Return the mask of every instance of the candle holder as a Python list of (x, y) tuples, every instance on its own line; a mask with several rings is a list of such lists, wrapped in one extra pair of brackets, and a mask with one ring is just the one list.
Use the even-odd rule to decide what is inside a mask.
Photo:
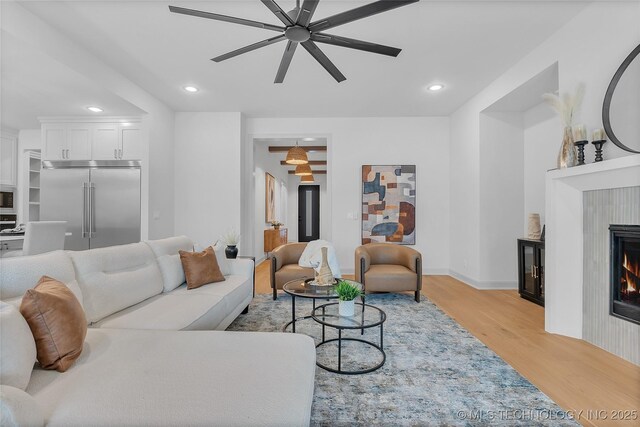
[(575, 141), (574, 144), (577, 147), (578, 151), (578, 164), (576, 165), (584, 165), (585, 163), (584, 150), (584, 146), (588, 144), (588, 140), (581, 140), (579, 141)]
[(606, 143), (606, 140), (595, 140), (591, 142), (595, 147), (596, 152), (595, 161), (596, 162), (598, 162), (603, 161), (602, 150), (604, 143)]

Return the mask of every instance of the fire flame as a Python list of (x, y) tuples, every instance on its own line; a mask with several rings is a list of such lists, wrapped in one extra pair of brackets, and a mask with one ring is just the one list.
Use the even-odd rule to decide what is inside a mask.
[(624, 255), (622, 266), (625, 270), (623, 280), (626, 285), (626, 289), (622, 289), (628, 292), (635, 292), (638, 288), (638, 281), (640, 277), (640, 261), (636, 260), (635, 259), (635, 263), (631, 263), (628, 258), (625, 252)]

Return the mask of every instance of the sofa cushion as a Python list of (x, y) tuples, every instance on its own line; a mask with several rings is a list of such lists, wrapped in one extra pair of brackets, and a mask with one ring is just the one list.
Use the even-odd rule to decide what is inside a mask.
[(163, 278), (163, 291), (168, 292), (176, 288), (185, 283), (185, 277), (179, 255), (179, 250), (189, 251), (193, 250), (194, 244), (187, 236), (179, 236), (163, 239), (144, 242), (151, 248), (156, 258), (161, 273)]
[[(312, 338), (301, 334), (201, 331), (157, 331), (90, 329), (86, 341), (86, 348), (73, 369), (63, 374), (36, 369), (26, 391), (33, 396), (43, 410), (48, 426), (91, 425), (149, 425), (160, 426), (195, 425), (246, 426), (250, 425), (309, 426), (315, 373), (315, 347)], [(255, 361), (258, 354), (261, 360), (269, 360), (268, 368)]]
[(96, 322), (114, 313), (143, 301), (162, 292), (163, 288), (162, 275), (160, 271), (153, 252), (147, 244), (143, 243), (130, 244), (82, 251), (68, 251), (77, 273), (78, 282), (82, 292), (87, 319), (91, 322)]
[(158, 295), (143, 302), (108, 317), (92, 326), (102, 328), (127, 329), (179, 330), (184, 329), (202, 316), (208, 315), (216, 321), (216, 325), (226, 317), (226, 309), (222, 296), (210, 295), (196, 295), (189, 292), (189, 294), (179, 296), (168, 294)]
[(405, 291), (413, 291), (417, 290), (417, 276), (415, 272), (401, 265), (385, 264), (375, 264), (370, 266), (369, 270), (365, 274), (365, 287), (366, 291), (382, 291), (386, 292)]
[(188, 289), (194, 289), (207, 284), (223, 281), (225, 280), (224, 276), (220, 270), (213, 248), (211, 246), (200, 252), (179, 251), (180, 258), (185, 274)]
[(253, 284), (251, 279), (244, 276), (236, 275), (226, 276), (225, 282), (216, 283), (210, 286), (203, 286), (199, 288), (191, 290), (187, 289), (186, 284), (173, 291), (170, 295), (208, 295), (221, 297), (223, 299), (227, 312), (230, 313), (239, 306), (246, 307), (245, 303), (248, 297), (252, 297), (253, 291)]
[(28, 290), (22, 300), (20, 311), (28, 323), (36, 343), (38, 363), (45, 369), (53, 369), (64, 372), (71, 366), (81, 353), (87, 329), (87, 323), (83, 309), (72, 292), (63, 284), (58, 281), (44, 275), (33, 289)]
[(21, 427), (25, 426), (32, 427), (37, 427), (44, 426), (44, 417), (41, 409), (34, 398), (22, 390), (17, 388), (5, 385), (0, 385), (0, 425), (7, 427)]
[(0, 300), (0, 384), (15, 387), (24, 390), (28, 385), (36, 358), (36, 347), (34, 339), (30, 329), (26, 321), (17, 308)]
[(65, 284), (74, 294), (80, 303), (83, 304), (83, 296), (77, 281), (73, 264), (70, 257), (63, 251), (56, 251), (43, 254), (22, 257), (0, 258), (0, 299), (19, 308), (21, 299), (25, 292), (36, 284), (43, 275), (54, 277)]

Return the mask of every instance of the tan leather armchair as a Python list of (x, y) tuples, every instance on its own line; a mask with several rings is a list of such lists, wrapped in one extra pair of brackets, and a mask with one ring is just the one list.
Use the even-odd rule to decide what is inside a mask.
[(270, 280), (273, 293), (273, 299), (277, 300), (277, 290), (282, 288), (284, 284), (291, 280), (312, 277), (314, 277), (315, 269), (300, 267), (298, 264), (300, 258), (308, 243), (289, 243), (280, 246), (272, 251)]
[(357, 248), (355, 252), (355, 263), (356, 281), (361, 282), (367, 292), (390, 292), (415, 291), (415, 301), (420, 303), (420, 293), (422, 286), (422, 258), (419, 252), (408, 247), (387, 243), (370, 243)]

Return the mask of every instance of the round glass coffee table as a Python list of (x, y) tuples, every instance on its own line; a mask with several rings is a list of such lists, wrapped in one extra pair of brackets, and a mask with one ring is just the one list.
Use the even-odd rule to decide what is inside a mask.
[[(383, 366), (386, 360), (386, 355), (383, 348), (383, 325), (386, 320), (386, 313), (382, 310), (374, 306), (363, 303), (355, 303), (356, 307), (355, 316), (340, 316), (338, 312), (338, 303), (334, 302), (315, 307), (312, 313), (312, 318), (317, 322), (322, 325), (322, 341), (316, 345), (316, 348), (329, 343), (338, 341), (337, 369), (316, 362), (317, 366), (331, 372), (351, 375), (368, 373), (376, 370)], [(342, 345), (344, 341), (352, 341), (359, 342), (374, 348), (381, 354), (382, 358), (381, 362), (373, 366), (358, 370), (353, 370), (347, 371), (342, 369)], [(363, 334), (365, 329), (374, 327), (379, 327), (379, 344), (360, 338), (342, 337), (343, 330), (360, 330)], [(325, 327), (330, 327), (338, 330), (338, 338), (334, 338), (325, 340)]]
[(313, 311), (316, 307), (316, 300), (321, 299), (327, 300), (334, 299), (338, 297), (334, 290), (334, 286), (320, 286), (311, 284), (312, 279), (308, 278), (302, 278), (289, 281), (283, 285), (283, 290), (292, 297), (291, 321), (287, 322), (282, 328), (282, 332), (286, 332), (287, 328), (291, 325), (291, 330), (294, 334), (296, 331), (296, 321), (311, 318), (311, 314), (299, 317), (296, 317), (296, 310), (295, 303), (297, 297), (311, 299), (313, 300)]

